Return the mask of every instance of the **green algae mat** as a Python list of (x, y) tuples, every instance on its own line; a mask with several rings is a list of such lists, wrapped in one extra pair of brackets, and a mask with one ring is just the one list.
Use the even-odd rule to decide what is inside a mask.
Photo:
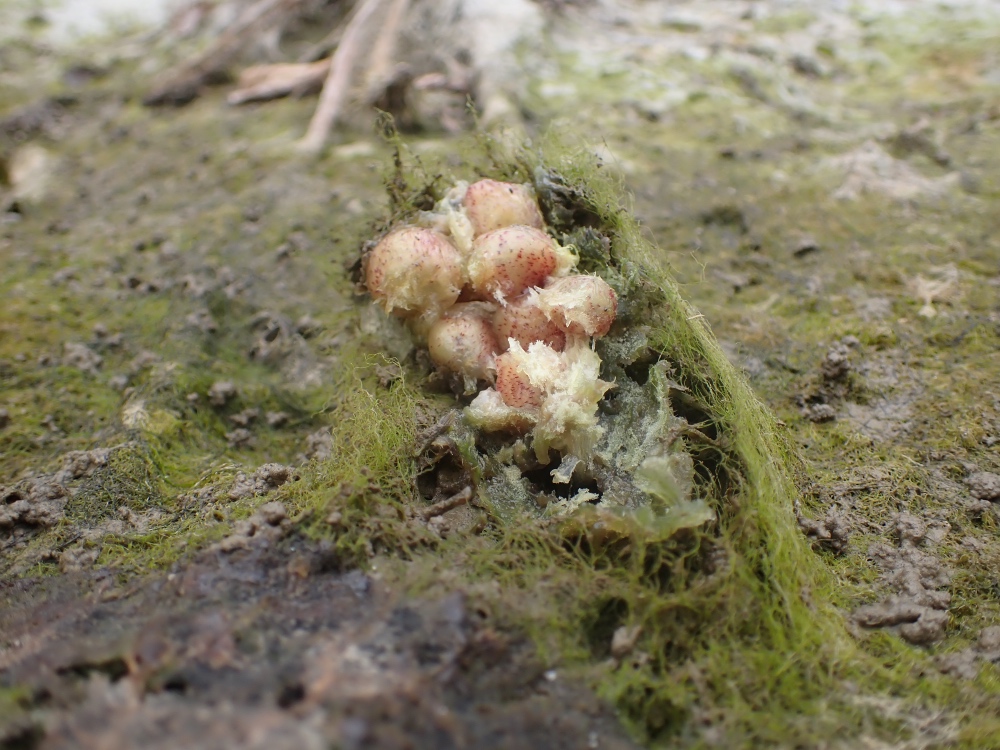
[[(707, 81), (676, 114), (643, 100), (639, 121), (617, 106), (622, 68), (583, 81), (606, 106), (581, 112), (582, 123), (612, 129), (637, 194), (633, 205), (616, 168), (566, 140), (408, 137), (350, 143), (313, 160), (292, 154), (289, 142), (313, 109), (309, 101), (286, 101), (260, 118), (201, 101), (182, 111), (147, 111), (119, 92), (124, 73), (75, 95), (42, 96), (3, 119), (4, 183), (27, 169), (37, 188), (16, 196), (3, 184), (0, 292), (0, 742), (10, 747), (258, 746), (263, 747), (1000, 747), (995, 522), (995, 447), (986, 391), (996, 379), (996, 109), (990, 89), (961, 88), (969, 66), (992, 53), (988, 30), (967, 29), (968, 45), (917, 47), (872, 21), (864, 41), (893, 64), (871, 62), (862, 81), (831, 46), (807, 74), (816, 92), (856, 86), (847, 118), (868, 134), (851, 141), (841, 121), (779, 106), (785, 80), (687, 58), (677, 67)], [(554, 238), (577, 253), (580, 272), (602, 277), (619, 296), (618, 326), (595, 345), (609, 389), (599, 412), (627, 472), (559, 483), (508, 440), (473, 434), (461, 416), (470, 398), (449, 391), (406, 329), (381, 313), (359, 287), (359, 255), (387, 229), (435, 206), (456, 181), (486, 178), (532, 185)], [(883, 128), (896, 109), (913, 113), (920, 127)], [(745, 91), (739, 123), (722, 91)], [(790, 17), (776, 33), (793, 33), (810, 20)], [(939, 537), (954, 581), (933, 558)], [(637, 473), (653, 443), (663, 458)]]

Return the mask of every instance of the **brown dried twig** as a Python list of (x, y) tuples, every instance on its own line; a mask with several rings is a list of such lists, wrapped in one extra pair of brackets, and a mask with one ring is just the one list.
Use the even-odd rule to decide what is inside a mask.
[(417, 515), (425, 521), (444, 514), (453, 509), (461, 506), (467, 504), (472, 497), (472, 488), (467, 486), (463, 490), (448, 498), (418, 511)]
[(373, 104), (392, 81), (396, 47), (403, 20), (410, 4), (410, 0), (392, 0), (392, 4), (385, 16), (383, 24), (373, 47), (366, 84), (366, 101)]
[(345, 26), (343, 36), (337, 49), (332, 57), (329, 71), (315, 112), (305, 135), (298, 145), (301, 150), (314, 153), (322, 150), (330, 131), (340, 113), (347, 95), (351, 73), (361, 50), (361, 42), (372, 20), (377, 18), (376, 13), (383, 0), (362, 0)]
[(330, 59), (325, 59), (310, 63), (285, 63), (251, 66), (240, 73), (237, 83), (238, 88), (230, 93), (226, 99), (229, 104), (234, 105), (283, 97), (292, 94), (301, 95), (319, 90), (329, 71)]

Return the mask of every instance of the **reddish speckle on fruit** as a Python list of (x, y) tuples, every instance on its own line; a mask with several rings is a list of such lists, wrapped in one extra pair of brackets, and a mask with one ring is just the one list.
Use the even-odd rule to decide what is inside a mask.
[(388, 312), (404, 317), (427, 313), (439, 313), (455, 303), (464, 283), (465, 276), (463, 259), (458, 250), (441, 234), (433, 230), (420, 227), (404, 227), (392, 231), (383, 237), (368, 256), (365, 271), (365, 283), (371, 295)]
[(538, 305), (536, 297), (528, 292), (513, 299), (505, 306), (499, 308), (493, 317), (493, 326), (501, 347), (501, 351), (506, 351), (508, 347), (508, 339), (513, 338), (525, 348), (529, 347), (532, 342), (541, 341), (560, 352), (565, 348), (566, 334), (560, 327), (548, 319), (547, 315)]
[(569, 334), (599, 337), (606, 335), (614, 321), (617, 311), (617, 296), (613, 289), (600, 277), (588, 275), (574, 275), (551, 280), (537, 294), (537, 304), (552, 322)]
[(543, 219), (533, 192), (529, 186), (484, 179), (469, 186), (463, 200), (463, 206), (470, 221), (476, 236), (499, 228), (517, 225), (529, 226), (539, 229), (543, 228)]
[(538, 407), (542, 405), (544, 395), (541, 390), (533, 386), (525, 373), (520, 370), (518, 359), (509, 352), (496, 356), (496, 388), (506, 405), (515, 408)]
[(495, 370), (494, 359), (500, 347), (492, 327), (490, 307), (481, 303), (457, 304), (441, 318), (432, 324), (428, 333), (428, 349), (433, 361), (442, 368), (459, 374), (470, 381), (493, 380)]
[(507, 299), (516, 296), (529, 287), (540, 285), (555, 272), (560, 262), (560, 250), (549, 236), (541, 230), (526, 226), (513, 226), (492, 231), (477, 237), (473, 244), (473, 252), (468, 264), (469, 278), (474, 293), (486, 299)]

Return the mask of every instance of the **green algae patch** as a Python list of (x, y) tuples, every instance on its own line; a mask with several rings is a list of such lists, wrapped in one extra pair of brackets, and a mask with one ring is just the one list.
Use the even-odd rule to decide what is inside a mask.
[(367, 565), (375, 555), (386, 554), (408, 557), (419, 547), (436, 547), (439, 538), (412, 522), (412, 507), (416, 501), (417, 466), (415, 448), (419, 431), (439, 409), (404, 377), (381, 383), (376, 372), (389, 367), (393, 373), (401, 373), (398, 362), (372, 354), (360, 354), (334, 390), (342, 395), (331, 408), (331, 447), (329, 457), (314, 465), (302, 480), (275, 494), (300, 518), (303, 532), (308, 537), (329, 540), (331, 565), (342, 570)]

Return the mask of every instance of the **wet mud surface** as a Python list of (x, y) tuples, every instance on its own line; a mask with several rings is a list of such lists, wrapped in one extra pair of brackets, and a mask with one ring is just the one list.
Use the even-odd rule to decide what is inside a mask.
[(492, 627), (489, 612), (475, 606), (458, 590), (438, 600), (406, 599), (392, 594), (374, 577), (360, 571), (339, 572), (330, 550), (291, 535), (277, 541), (260, 537), (239, 552), (209, 552), (167, 574), (133, 580), (123, 586), (110, 571), (4, 583), (1, 627), (5, 642), (2, 665), (6, 682), (20, 686), (23, 704), (46, 719), (44, 737), (35, 722), (26, 720), (5, 727), (5, 747), (71, 748), (185, 747), (390, 748), (634, 747), (607, 705), (557, 671), (546, 669), (530, 642)]

